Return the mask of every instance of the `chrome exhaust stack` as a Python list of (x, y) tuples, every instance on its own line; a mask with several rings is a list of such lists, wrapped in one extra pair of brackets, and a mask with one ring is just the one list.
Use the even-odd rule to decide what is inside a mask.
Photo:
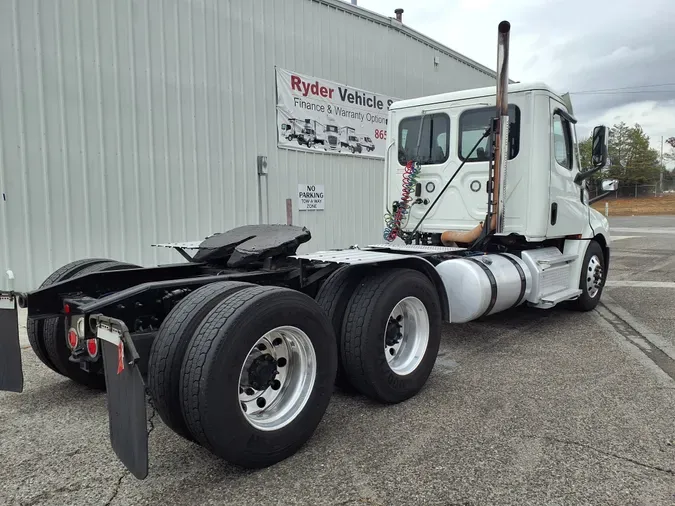
[(509, 152), (509, 141), (508, 90), (508, 72), (509, 54), (510, 22), (502, 21), (498, 27), (497, 79), (496, 94), (496, 104), (498, 123), (495, 138), (494, 171), (494, 188), (492, 198), (493, 211), (496, 218), (495, 228), (496, 233), (501, 233), (503, 229), (504, 207), (507, 163)]
[(471, 244), (480, 238), (483, 238), (493, 230), (497, 233), (502, 233), (503, 229), (504, 205), (504, 199), (506, 184), (506, 172), (509, 148), (508, 85), (508, 73), (510, 25), (509, 21), (502, 21), (498, 26), (498, 43), (496, 85), (496, 117), (492, 124), (492, 139), (494, 139), (494, 152), (490, 166), (490, 184), (487, 209), (486, 222), (482, 222), (470, 231), (446, 231), (441, 234), (441, 242), (446, 245)]

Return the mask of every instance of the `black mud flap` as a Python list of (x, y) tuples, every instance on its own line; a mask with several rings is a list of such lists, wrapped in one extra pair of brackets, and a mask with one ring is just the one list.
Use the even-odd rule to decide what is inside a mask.
[(0, 292), (0, 391), (22, 392), (23, 388), (23, 379), (21, 353), (19, 340), (18, 315), (16, 304), (15, 295), (10, 292)]
[(121, 461), (136, 478), (143, 479), (148, 475), (148, 435), (146, 423), (146, 406), (145, 387), (139, 368), (139, 357), (124, 322), (101, 315), (93, 315), (90, 319), (92, 327), (96, 326), (96, 333), (102, 345), (108, 404), (110, 439), (113, 449)]

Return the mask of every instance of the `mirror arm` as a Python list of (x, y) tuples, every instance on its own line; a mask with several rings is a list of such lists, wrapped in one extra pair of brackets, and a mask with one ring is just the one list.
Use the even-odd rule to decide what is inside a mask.
[(578, 173), (575, 177), (574, 181), (576, 184), (580, 184), (581, 182), (602, 169), (606, 167), (605, 166), (605, 165), (598, 167), (597, 167), (581, 172)]
[(605, 198), (614, 192), (606, 192), (606, 193), (599, 195), (588, 201), (589, 205), (594, 203)]

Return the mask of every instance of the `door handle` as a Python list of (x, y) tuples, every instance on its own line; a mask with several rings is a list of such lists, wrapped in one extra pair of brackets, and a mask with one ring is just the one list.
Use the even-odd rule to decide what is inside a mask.
[(557, 221), (557, 211), (558, 207), (556, 202), (555, 204), (555, 202), (551, 204), (551, 225), (555, 225)]

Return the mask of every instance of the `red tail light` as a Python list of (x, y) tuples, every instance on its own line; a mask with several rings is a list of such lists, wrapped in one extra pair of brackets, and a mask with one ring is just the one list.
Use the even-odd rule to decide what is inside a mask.
[(98, 340), (96, 339), (88, 339), (86, 342), (86, 346), (88, 355), (93, 358), (97, 356), (98, 354)]
[(79, 339), (77, 333), (75, 329), (71, 328), (68, 333), (67, 339), (68, 345), (71, 349), (73, 349), (77, 347)]

